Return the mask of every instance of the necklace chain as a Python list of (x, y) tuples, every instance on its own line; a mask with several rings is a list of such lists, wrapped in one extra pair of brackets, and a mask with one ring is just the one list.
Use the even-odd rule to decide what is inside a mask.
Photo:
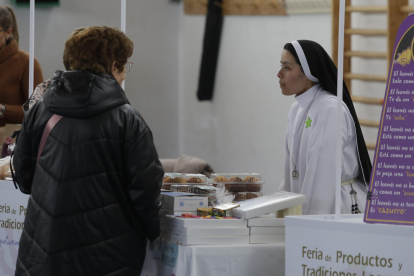
[[(311, 106), (313, 103), (316, 97), (316, 95), (319, 90), (317, 91), (316, 91), (314, 96), (308, 108), (307, 109), (305, 116), (305, 120), (302, 126), (299, 140), (296, 157), (296, 163), (294, 160), (292, 155), (292, 163), (294, 168), (293, 173), (294, 177), (292, 178), (296, 179), (298, 178), (298, 173), (296, 169), (297, 162), (298, 160), (300, 147), (302, 134), (303, 132), (304, 126), (306, 123), (307, 116)], [(295, 177), (296, 175), (296, 178)]]

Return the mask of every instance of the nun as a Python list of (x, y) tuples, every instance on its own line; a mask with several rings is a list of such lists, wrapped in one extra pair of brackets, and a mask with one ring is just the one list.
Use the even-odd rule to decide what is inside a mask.
[[(303, 194), (307, 196), (307, 203), (303, 205), (303, 215), (331, 214), (335, 212), (335, 178), (336, 164), (335, 159), (336, 136), (335, 132), (337, 105), (337, 68), (322, 46), (315, 42), (306, 40), (297, 40), (285, 45), (281, 57), (281, 68), (278, 74), (282, 94), (288, 96), (294, 95), (295, 99), (288, 116), (288, 124), (285, 142), (285, 155), (284, 172), (280, 190)], [(358, 119), (348, 90), (343, 82), (341, 145), (341, 213), (347, 214), (364, 212), (368, 187), (372, 166)]]

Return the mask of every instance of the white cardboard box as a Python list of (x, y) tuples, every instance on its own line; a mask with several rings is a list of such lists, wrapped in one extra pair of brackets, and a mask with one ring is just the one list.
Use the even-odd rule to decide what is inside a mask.
[(160, 222), (166, 224), (181, 227), (207, 228), (234, 228), (247, 227), (247, 220), (243, 219), (200, 219), (180, 218), (176, 218), (166, 217), (164, 218), (160, 218)]
[(249, 236), (189, 236), (177, 235), (167, 234), (162, 237), (169, 242), (177, 242), (183, 245), (236, 245), (249, 244)]
[(162, 209), (159, 211), (159, 215), (162, 217), (165, 217), (165, 215), (180, 216), (185, 213), (188, 214), (197, 215), (197, 211), (193, 212), (189, 211), (177, 211), (177, 212), (170, 210)]
[(259, 216), (261, 217), (256, 217), (248, 219), (248, 225), (249, 227), (256, 226), (270, 226), (268, 227), (284, 226), (284, 218), (276, 218), (271, 216), (265, 217), (267, 216)]
[(161, 224), (161, 231), (163, 231), (171, 234), (187, 236), (249, 236), (249, 228), (245, 227), (223, 228), (193, 228), (172, 226), (172, 225)]
[(196, 212), (197, 208), (208, 207), (208, 198), (203, 196), (186, 193), (176, 192), (170, 192), (168, 193), (162, 193), (161, 200), (162, 206), (161, 204), (162, 209), (172, 210), (176, 212), (179, 211), (189, 211)]
[(250, 243), (253, 244), (265, 244), (284, 243), (285, 241), (285, 235), (250, 235)]
[(302, 194), (298, 194), (289, 192), (282, 191), (276, 193), (267, 195), (244, 201), (240, 202), (240, 207), (233, 209), (234, 216), (248, 219), (259, 216), (264, 214), (273, 212), (306, 203), (306, 196)]
[(260, 227), (250, 227), (250, 235), (284, 235), (285, 233), (285, 228), (284, 226), (276, 227), (264, 227), (258, 226)]

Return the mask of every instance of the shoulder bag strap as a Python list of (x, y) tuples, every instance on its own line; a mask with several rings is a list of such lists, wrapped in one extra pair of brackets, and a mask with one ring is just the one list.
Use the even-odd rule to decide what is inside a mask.
[[(36, 166), (43, 150), (44, 146), (51, 131), (54, 127), (60, 120), (62, 116), (54, 114), (49, 120), (46, 125), (42, 135), (38, 151), (37, 159), (36, 164)], [(14, 185), (16, 189), (18, 189), (13, 170), (12, 162), (12, 158), (10, 160), (10, 168)], [(12, 156), (13, 157), (14, 152), (13, 150), (11, 158)], [(17, 143), (17, 138), (16, 141)]]
[(41, 155), (46, 142), (49, 135), (51, 131), (54, 127), (62, 118), (62, 116), (54, 114), (49, 120), (47, 123), (42, 135), (41, 140), (39, 146), (38, 152), (36, 166), (38, 162)]

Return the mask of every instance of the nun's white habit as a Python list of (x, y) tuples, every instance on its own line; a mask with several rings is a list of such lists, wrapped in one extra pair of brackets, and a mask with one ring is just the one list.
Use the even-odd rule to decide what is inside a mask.
[[(304, 51), (297, 40), (292, 43), (298, 56), (305, 75), (317, 84), (307, 91), (295, 98), (296, 102), (292, 106), (288, 118), (288, 126), (285, 143), (285, 153), (284, 176), (279, 190), (288, 191), (307, 195), (307, 203), (303, 205), (303, 215), (335, 213), (335, 143), (336, 136), (334, 132), (336, 121), (337, 104), (336, 89), (334, 93), (326, 91), (323, 86), (324, 82), (321, 78), (327, 78), (310, 69)], [(361, 150), (357, 147), (362, 143), (357, 138), (363, 134), (357, 135), (357, 127), (360, 131), (359, 123), (355, 124), (355, 120), (349, 109), (349, 104), (343, 101), (342, 110), (342, 139), (341, 143), (342, 155), (341, 180), (342, 184), (342, 192), (341, 213), (350, 213), (357, 211), (354, 204), (358, 204), (359, 211), (364, 213), (367, 190), (366, 185), (369, 181), (371, 165), (364, 141), (363, 150), (363, 158), (359, 158)], [(313, 43), (306, 45), (314, 47)], [(363, 164), (368, 159), (369, 164)], [(324, 51), (322, 47), (315, 43), (319, 47)], [(352, 109), (355, 113), (351, 100)]]

